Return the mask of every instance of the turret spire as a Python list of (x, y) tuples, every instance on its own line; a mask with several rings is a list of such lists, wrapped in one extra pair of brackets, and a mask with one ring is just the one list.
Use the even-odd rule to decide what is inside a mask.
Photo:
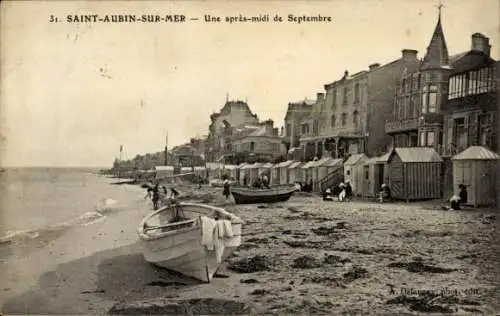
[(424, 61), (423, 68), (440, 68), (444, 66), (448, 65), (448, 54), (447, 45), (445, 39), (444, 34), (441, 23), (441, 10), (444, 6), (441, 2), (436, 6), (438, 9), (438, 20), (433, 34), (423, 61)]

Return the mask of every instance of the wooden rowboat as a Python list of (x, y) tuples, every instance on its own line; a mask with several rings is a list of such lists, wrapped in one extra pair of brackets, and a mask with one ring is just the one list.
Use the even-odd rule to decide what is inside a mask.
[(231, 188), (231, 192), (234, 198), (236, 204), (245, 204), (268, 203), (272, 203), (283, 202), (289, 200), (290, 198), (297, 189), (295, 187), (285, 186), (278, 187), (274, 187), (270, 189), (265, 189), (243, 188)]
[[(145, 260), (157, 266), (168, 269), (205, 282), (210, 282), (221, 262), (229, 256), (241, 243), (241, 233), (243, 221), (238, 217), (220, 208), (203, 204), (181, 203), (171, 203), (152, 213), (143, 219), (138, 228), (140, 242)], [(205, 230), (203, 226), (208, 217), (218, 223), (230, 224), (232, 236), (218, 239), (224, 246), (219, 248), (219, 257), (216, 250), (208, 250), (203, 243)]]

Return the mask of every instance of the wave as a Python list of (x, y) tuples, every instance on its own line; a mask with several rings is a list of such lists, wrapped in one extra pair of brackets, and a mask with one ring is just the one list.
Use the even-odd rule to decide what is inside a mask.
[(125, 206), (118, 204), (118, 201), (107, 198), (103, 198), (100, 204), (95, 207), (95, 211), (89, 211), (84, 213), (73, 219), (60, 223), (43, 227), (27, 230), (7, 231), (5, 235), (0, 237), (0, 245), (14, 242), (30, 240), (50, 235), (52, 233), (60, 232), (75, 226), (85, 226), (97, 223), (106, 220), (106, 214), (109, 214), (113, 212), (118, 212), (124, 210)]

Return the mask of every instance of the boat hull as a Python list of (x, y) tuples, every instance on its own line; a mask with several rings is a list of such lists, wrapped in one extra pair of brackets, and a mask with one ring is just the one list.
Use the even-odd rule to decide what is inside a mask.
[(236, 204), (247, 204), (270, 203), (275, 203), (288, 201), (295, 191), (297, 189), (288, 187), (285, 189), (251, 190), (246, 189), (242, 190), (238, 189), (233, 189), (231, 192)]
[[(207, 251), (201, 242), (201, 231), (196, 229), (167, 238), (151, 241), (141, 241), (141, 245), (143, 250), (143, 255), (146, 261), (157, 266), (180, 273), (186, 276), (197, 279), (204, 282), (210, 282), (212, 279), (220, 264), (217, 260), (215, 251)], [(226, 243), (223, 251), (222, 262), (233, 253), (241, 243), (241, 224), (232, 225), (233, 233), (237, 235)]]
[[(164, 232), (160, 232), (154, 237), (148, 236), (145, 232), (145, 223), (148, 218), (144, 219), (139, 228), (140, 243), (145, 260), (152, 264), (184, 275), (205, 282), (210, 282), (222, 261), (229, 257), (241, 243), (241, 239), (242, 221), (238, 223), (239, 217), (233, 216), (238, 220), (233, 220), (231, 226), (234, 237), (224, 238), (224, 248), (221, 261), (217, 260), (216, 252), (207, 250), (202, 243), (202, 231), (200, 226), (193, 221), (176, 230)], [(183, 205), (193, 205), (195, 204), (179, 203)], [(207, 206), (208, 208), (217, 209), (216, 207)]]

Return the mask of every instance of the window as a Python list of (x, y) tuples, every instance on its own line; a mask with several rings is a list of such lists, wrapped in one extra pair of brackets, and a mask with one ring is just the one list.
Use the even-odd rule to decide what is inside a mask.
[(359, 121), (359, 116), (358, 111), (354, 111), (353, 114), (353, 125), (356, 127), (358, 127)]
[(478, 142), (480, 146), (490, 147), (491, 145), (491, 122), (493, 121), (491, 118), (491, 114), (480, 115), (479, 120)]
[(313, 134), (316, 135), (318, 134), (319, 130), (319, 124), (318, 120), (314, 120), (313, 123)]
[(435, 133), (433, 131), (429, 131), (428, 133), (427, 131), (427, 140), (426, 145), (430, 147), (433, 147), (435, 144)]
[(403, 118), (404, 116), (405, 106), (406, 108), (405, 100), (407, 100), (403, 97), (400, 97), (399, 102), (399, 107), (398, 111), (399, 109), (398, 116), (399, 118)]
[(306, 135), (309, 134), (309, 124), (302, 124), (301, 127), (301, 133), (302, 135)]
[(417, 94), (415, 94), (411, 96), (410, 103), (408, 111), (409, 113), (409, 117), (411, 117), (413, 118), (418, 116), (418, 109), (417, 105), (419, 104), (419, 98), (418, 100), (419, 95)]
[(430, 86), (429, 97), (428, 103), (428, 107), (427, 111), (430, 113), (436, 113), (437, 107), (437, 101), (438, 103), (437, 96), (437, 87), (435, 86)]
[(422, 99), (422, 103), (421, 110), (423, 114), (427, 113), (428, 103), (428, 96), (429, 92), (428, 90), (428, 86), (426, 86), (423, 88)]
[(331, 127), (334, 128), (335, 128), (336, 124), (336, 119), (335, 115), (332, 115), (331, 118)]
[(407, 92), (406, 87), (406, 85), (407, 79), (402, 79), (401, 86), (401, 91), (403, 94)]
[(285, 135), (287, 136), (291, 136), (293, 131), (291, 129), (291, 124), (287, 124), (286, 127)]
[(412, 75), (412, 92), (414, 92), (418, 91), (419, 87), (420, 87), (419, 83), (420, 79), (420, 74), (418, 73), (416, 73)]
[(420, 146), (423, 146), (421, 147), (425, 146), (426, 141), (425, 137), (425, 135), (426, 137), (425, 132), (421, 132), (420, 135)]
[(335, 109), (336, 107), (337, 95), (337, 91), (334, 89), (332, 92), (332, 109)]
[(346, 125), (347, 123), (347, 114), (345, 113), (342, 114), (341, 125), (342, 127)]
[(478, 86), (479, 72), (477, 71), (473, 71), (469, 73), (469, 77), (468, 94), (471, 95), (476, 94), (477, 92)]
[(252, 153), (255, 149), (255, 142), (250, 142), (250, 151), (252, 151)]
[(348, 101), (347, 103), (348, 95), (348, 88), (346, 87), (344, 88), (343, 89), (343, 105), (347, 105)]
[(357, 82), (354, 86), (354, 102), (358, 102), (359, 101), (360, 89), (359, 85)]
[(459, 151), (465, 150), (468, 146), (468, 131), (466, 121), (464, 117), (460, 118), (458, 118), (454, 120), (454, 133), (453, 137), (455, 146), (456, 146)]
[(369, 178), (369, 167), (370, 166), (367, 165), (363, 166), (364, 168), (365, 179), (368, 180)]
[(437, 109), (437, 86), (433, 85), (428, 85), (430, 86), (424, 86), (422, 96), (422, 113), (435, 113)]
[(489, 68), (483, 68), (478, 71), (478, 78), (477, 89), (477, 93), (485, 93), (489, 91), (488, 82), (490, 81), (489, 78), (490, 74), (489, 73)]

